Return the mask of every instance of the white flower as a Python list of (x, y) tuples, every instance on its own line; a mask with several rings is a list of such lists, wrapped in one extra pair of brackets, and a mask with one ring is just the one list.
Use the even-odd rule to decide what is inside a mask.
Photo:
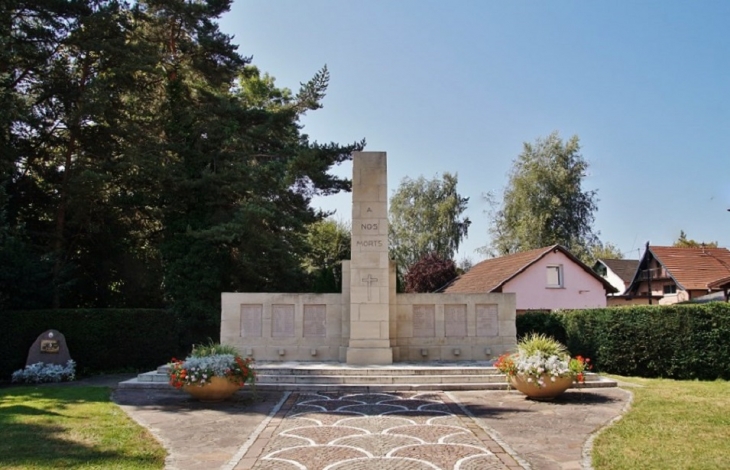
[[(562, 377), (570, 375), (569, 364), (569, 358), (567, 355), (562, 357), (556, 356), (546, 356), (539, 352), (531, 356), (527, 356), (520, 351), (513, 357), (517, 374), (526, 377), (527, 382), (535, 383), (539, 387), (545, 386), (545, 381), (542, 376), (548, 375), (553, 383), (556, 378)], [(533, 377), (538, 379), (534, 381)]]

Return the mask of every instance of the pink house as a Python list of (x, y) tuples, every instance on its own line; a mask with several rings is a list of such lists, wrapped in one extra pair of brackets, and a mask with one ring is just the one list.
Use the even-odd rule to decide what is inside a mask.
[(576, 309), (606, 307), (606, 294), (618, 292), (616, 288), (560, 245), (553, 246), (522, 252), (486, 260), (479, 263), (444, 289), (444, 293), (479, 293), (502, 292), (516, 293), (517, 314), (529, 310), (543, 310)]

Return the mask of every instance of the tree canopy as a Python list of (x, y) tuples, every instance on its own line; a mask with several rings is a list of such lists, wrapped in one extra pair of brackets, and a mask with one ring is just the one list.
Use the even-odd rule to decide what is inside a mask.
[(462, 240), (466, 238), (471, 221), (462, 215), (466, 209), (469, 198), (461, 196), (457, 191), (458, 176), (445, 172), (442, 177), (428, 180), (422, 176), (416, 179), (404, 178), (390, 200), (389, 217), (389, 234), (390, 254), (395, 260), (400, 270), (408, 271), (413, 264), (432, 252), (445, 259), (452, 259)]
[(560, 243), (584, 261), (590, 262), (592, 248), (601, 244), (593, 229), (594, 215), (597, 209), (597, 190), (584, 190), (583, 185), (589, 165), (581, 154), (578, 135), (564, 142), (556, 131), (545, 138), (539, 138), (533, 143), (524, 143), (523, 151), (514, 161), (500, 205), (492, 201), (494, 209), (491, 215), (490, 233), (492, 237), (491, 245), (487, 250), (490, 254), (499, 256)]
[(601, 243), (599, 242), (591, 247), (590, 252), (591, 260), (594, 261), (598, 259), (624, 259), (624, 254), (620, 250), (620, 249), (611, 243)]
[[(327, 215), (311, 208), (312, 197), (350, 190), (351, 181), (330, 174), (329, 169), (351, 158), (352, 151), (362, 149), (365, 141), (346, 145), (312, 142), (302, 131), (301, 117), (321, 107), (330, 78), (325, 66), (295, 92), (277, 87), (272, 77), (259, 71), (218, 28), (217, 19), (230, 9), (231, 0), (141, 0), (129, 3), (121, 0), (8, 0), (0, 5), (0, 187), (0, 259), (9, 261), (16, 273), (0, 268), (0, 301), (7, 307), (172, 307), (192, 332), (216, 335), (221, 291), (285, 291), (304, 288), (307, 274), (303, 268), (307, 227)], [(28, 288), (42, 278), (51, 289), (34, 296)]]
[(710, 242), (698, 242), (693, 239), (688, 239), (686, 234), (682, 229), (678, 238), (673, 245), (674, 247), (691, 248), (698, 248), (702, 247), (717, 248), (718, 246), (718, 241)]
[(306, 237), (307, 250), (303, 258), (304, 266), (306, 272), (313, 275), (311, 291), (321, 293), (342, 293), (342, 260), (350, 260), (351, 248), (351, 235), (350, 224), (329, 218), (309, 225)]
[(416, 262), (411, 267), (404, 277), (405, 285), (404, 289), (406, 293), (431, 293), (443, 287), (458, 276), (456, 263), (451, 259), (444, 258), (433, 252), (426, 255)]

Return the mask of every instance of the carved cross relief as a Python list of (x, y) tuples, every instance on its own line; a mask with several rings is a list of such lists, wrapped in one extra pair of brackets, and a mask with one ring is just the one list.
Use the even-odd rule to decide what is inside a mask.
[(372, 284), (377, 283), (378, 279), (369, 274), (366, 278), (362, 278), (362, 282), (368, 283), (367, 284), (367, 289), (368, 301), (372, 300), (371, 292), (371, 288)]

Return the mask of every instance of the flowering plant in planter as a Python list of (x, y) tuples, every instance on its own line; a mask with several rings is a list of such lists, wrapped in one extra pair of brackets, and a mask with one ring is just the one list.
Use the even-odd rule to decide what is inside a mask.
[(234, 347), (216, 344), (196, 346), (188, 357), (183, 360), (173, 358), (169, 366), (168, 374), (171, 385), (178, 389), (188, 386), (195, 386), (202, 387), (211, 383), (214, 377), (221, 377), (234, 384), (242, 387), (247, 382), (255, 382), (255, 372), (252, 365), (253, 360), (249, 358), (242, 358)]
[(591, 368), (590, 360), (579, 356), (571, 358), (562, 344), (551, 338), (541, 334), (533, 334), (522, 339), (517, 345), (517, 352), (504, 354), (494, 363), (495, 367), (507, 376), (508, 380), (518, 377), (525, 382), (539, 388), (544, 387), (550, 382), (555, 382), (562, 378), (569, 377), (576, 383), (584, 383), (585, 377), (585, 372)]

